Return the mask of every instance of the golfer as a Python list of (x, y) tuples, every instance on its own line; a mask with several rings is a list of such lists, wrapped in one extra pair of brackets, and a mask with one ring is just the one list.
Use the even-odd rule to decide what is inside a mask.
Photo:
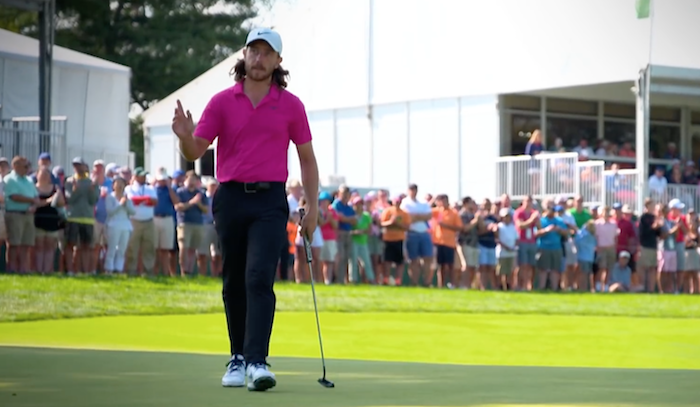
[(222, 250), (223, 264), (223, 301), (227, 319), (231, 357), (221, 383), (226, 387), (241, 387), (246, 384), (250, 391), (264, 391), (277, 385), (275, 375), (269, 371), (266, 363), (276, 303), (273, 287), (280, 251), (287, 242), (286, 226), (289, 215), (285, 186), (288, 175), (287, 161), (289, 142), (295, 143), (299, 157), (308, 210), (301, 224), (301, 234), (312, 237), (318, 218), (318, 167), (312, 146), (310, 130), (304, 106), (298, 98), (286, 90), (288, 72), (281, 67), (282, 42), (279, 33), (263, 27), (249, 33), (243, 55), (232, 71), (237, 84), (214, 95), (204, 110), (196, 128), (190, 112), (185, 112), (178, 100), (171, 128), (179, 139), (180, 152), (189, 162), (199, 159), (218, 136), (216, 173), (220, 186), (212, 199), (212, 211)]

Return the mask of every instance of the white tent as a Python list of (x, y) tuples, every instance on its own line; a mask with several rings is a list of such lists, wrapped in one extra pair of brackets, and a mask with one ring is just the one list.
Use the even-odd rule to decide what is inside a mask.
[[(126, 164), (130, 164), (129, 143), (130, 68), (55, 45), (53, 53), (54, 60), (51, 109), (53, 116), (65, 121), (65, 134), (54, 136), (50, 149), (56, 163), (67, 165), (72, 157), (80, 156), (89, 161), (100, 159)], [(14, 119), (38, 116), (39, 102), (38, 98), (39, 78), (38, 68), (39, 44), (35, 39), (0, 29), (0, 118), (6, 121)], [(41, 147), (34, 141), (22, 141), (22, 154), (32, 154)]]

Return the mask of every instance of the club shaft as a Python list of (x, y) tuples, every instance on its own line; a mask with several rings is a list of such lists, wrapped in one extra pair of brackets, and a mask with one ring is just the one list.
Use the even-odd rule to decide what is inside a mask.
[[(309, 269), (312, 292), (313, 301), (319, 344), (322, 363), (323, 375), (324, 381), (326, 377), (326, 368), (320, 323), (316, 294), (315, 289), (315, 284), (313, 270), (313, 260), (310, 240), (305, 236), (303, 236), (304, 247), (308, 268)], [(302, 219), (305, 213), (303, 209), (299, 210)]]

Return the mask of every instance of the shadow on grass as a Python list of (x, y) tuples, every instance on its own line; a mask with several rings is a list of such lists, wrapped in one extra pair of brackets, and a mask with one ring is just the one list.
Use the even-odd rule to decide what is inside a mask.
[(700, 378), (699, 371), (594, 369), (437, 365), (402, 363), (347, 361), (334, 360), (328, 362), (329, 378), (337, 383), (335, 389), (322, 388), (316, 381), (320, 374), (320, 361), (311, 359), (276, 358), (270, 361), (278, 377), (279, 386), (266, 394), (250, 393), (243, 389), (224, 389), (219, 385), (226, 357), (183, 354), (49, 349), (0, 347), (0, 405), (6, 407), (49, 405), (53, 407), (88, 407), (107, 406), (154, 407), (229, 406), (262, 407), (291, 406), (316, 407), (443, 406), (447, 407), (499, 405), (600, 406), (653, 406), (676, 407), (697, 405), (697, 383)]

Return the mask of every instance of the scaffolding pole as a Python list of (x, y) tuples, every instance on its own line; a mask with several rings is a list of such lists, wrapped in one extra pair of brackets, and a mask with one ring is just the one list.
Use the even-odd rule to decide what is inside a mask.
[(40, 130), (44, 132), (51, 131), (52, 69), (53, 65), (53, 51), (55, 27), (54, 25), (55, 7), (55, 0), (47, 0), (42, 2), (41, 8), (38, 14), (39, 28), (39, 106)]

